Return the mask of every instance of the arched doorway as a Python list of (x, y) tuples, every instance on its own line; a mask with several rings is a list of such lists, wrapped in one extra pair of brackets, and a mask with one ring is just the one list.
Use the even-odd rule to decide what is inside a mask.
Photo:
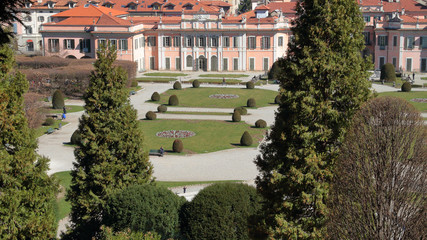
[(207, 71), (207, 60), (202, 54), (200, 57), (199, 55), (198, 62), (198, 69), (196, 70), (200, 70)]
[(211, 71), (218, 71), (218, 60), (217, 55), (216, 57), (215, 55), (211, 57)]

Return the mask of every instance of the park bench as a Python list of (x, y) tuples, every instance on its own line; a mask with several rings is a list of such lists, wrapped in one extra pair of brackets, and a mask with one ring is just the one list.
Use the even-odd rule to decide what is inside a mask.
[(150, 149), (149, 154), (150, 155), (154, 155), (161, 156), (160, 150), (158, 149)]
[(54, 132), (55, 130), (53, 128), (49, 128), (47, 131), (47, 134), (50, 134)]
[(47, 114), (46, 117), (49, 118), (58, 119), (58, 115), (56, 114)]

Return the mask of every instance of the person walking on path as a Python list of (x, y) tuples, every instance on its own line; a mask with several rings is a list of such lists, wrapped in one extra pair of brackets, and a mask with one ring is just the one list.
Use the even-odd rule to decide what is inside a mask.
[(223, 79), (222, 85), (226, 86), (224, 85), (226, 85), (226, 81), (224, 76)]
[(62, 120), (65, 120), (66, 118), (66, 114), (64, 112), (62, 115)]
[(415, 72), (414, 71), (412, 75), (413, 77), (412, 79), (414, 82), (415, 78)]
[(64, 114), (68, 113), (66, 111), (66, 107), (64, 105), (63, 110), (63, 114)]

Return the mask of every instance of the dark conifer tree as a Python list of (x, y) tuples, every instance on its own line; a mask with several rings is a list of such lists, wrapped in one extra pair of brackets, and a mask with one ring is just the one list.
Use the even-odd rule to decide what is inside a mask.
[(14, 62), (12, 50), (6, 45), (0, 46), (0, 239), (52, 239), (56, 234), (56, 226), (53, 206), (58, 188), (56, 181), (47, 175), (49, 159), (36, 154), (37, 140), (28, 125), (23, 106), (24, 94), (28, 89), (28, 82), (24, 74), (17, 72), (12, 74), (11, 70)]
[(89, 239), (99, 231), (106, 199), (109, 195), (130, 185), (146, 183), (152, 180), (152, 167), (149, 161), (148, 156), (143, 147), (143, 136), (138, 124), (136, 111), (130, 104), (125, 86), (128, 77), (122, 68), (112, 66), (117, 56), (115, 50), (103, 48), (97, 54), (98, 59), (95, 63), (95, 70), (90, 77), (90, 83), (85, 96), (85, 113), (80, 120), (79, 129), (81, 139), (75, 151), (76, 162), (72, 171), (72, 184), (67, 196), (72, 205), (71, 220), (73, 224), (71, 233), (68, 237), (80, 239)]
[(256, 181), (258, 190), (266, 199), (264, 206), (265, 219), (270, 237), (278, 239), (323, 239), (328, 212), (326, 204), (335, 161), (337, 157), (339, 148), (353, 115), (370, 96), (368, 77), (369, 63), (362, 58), (361, 51), (364, 47), (362, 32), (364, 23), (355, 0), (300, 0), (297, 5), (297, 16), (292, 29), (295, 38), (290, 42), (287, 56), (279, 62), (283, 73), (280, 79), (280, 88), (281, 99), (274, 125), (261, 149), (261, 154), (255, 161), (260, 171)]

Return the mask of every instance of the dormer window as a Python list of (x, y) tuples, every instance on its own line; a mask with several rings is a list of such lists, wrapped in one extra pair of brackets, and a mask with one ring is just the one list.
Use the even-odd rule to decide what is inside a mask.
[(184, 10), (192, 10), (193, 9), (193, 5), (190, 3), (188, 3), (182, 6), (186, 9)]
[(113, 8), (114, 4), (110, 2), (107, 2), (103, 4), (103, 6), (109, 8)]
[(49, 8), (54, 8), (55, 4), (55, 2), (50, 1), (47, 3), (48, 7)]
[(26, 8), (31, 8), (32, 4), (31, 2), (26, 2), (25, 5)]
[(75, 2), (70, 2), (69, 1), (68, 6), (70, 9), (75, 7)]
[(173, 10), (175, 6), (174, 4), (170, 3), (169, 3), (165, 5), (165, 8), (169, 10)]
[(152, 9), (155, 10), (159, 10), (160, 8), (160, 4), (159, 3), (156, 3), (152, 4)]

